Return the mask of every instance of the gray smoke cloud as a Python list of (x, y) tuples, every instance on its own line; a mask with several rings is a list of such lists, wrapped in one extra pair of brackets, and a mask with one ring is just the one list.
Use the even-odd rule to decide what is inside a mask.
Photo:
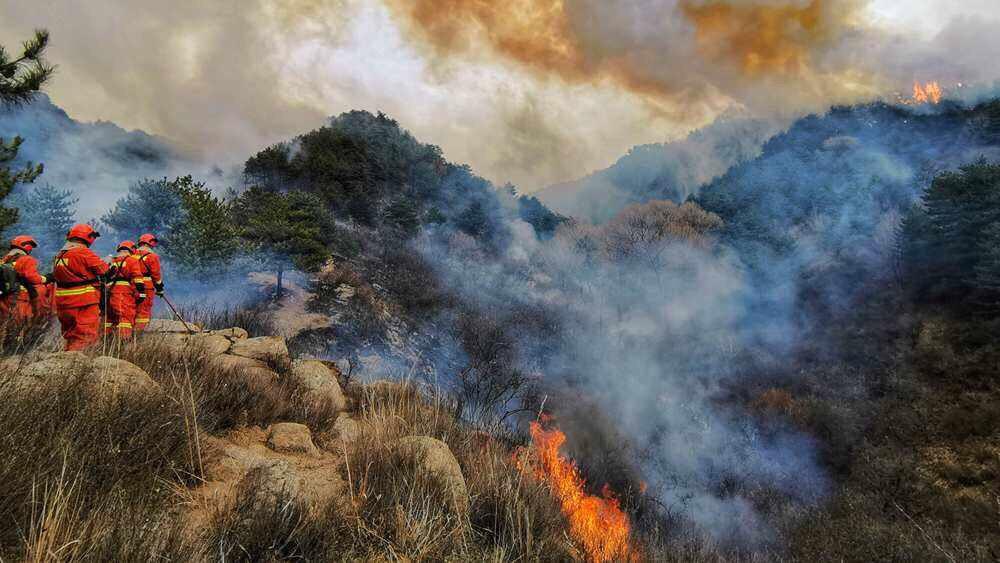
[[(322, 124), (323, 117), (356, 108), (389, 113), (420, 138), (441, 145), (452, 160), (468, 163), (499, 185), (510, 180), (527, 192), (607, 166), (633, 145), (679, 138), (734, 105), (749, 108), (755, 116), (788, 115), (908, 88), (915, 78), (968, 82), (995, 79), (999, 72), (976, 37), (988, 42), (989, 19), (959, 20), (931, 41), (878, 30), (865, 23), (864, 2), (837, 0), (810, 3), (798, 0), (705, 2), (665, 0), (612, 4), (586, 1), (561, 3), (564, 17), (545, 23), (569, 50), (522, 41), (492, 44), (483, 23), (504, 22), (492, 39), (543, 37), (524, 33), (537, 21), (505, 16), (510, 9), (541, 6), (541, 0), (524, 1), (466, 13), (468, 3), (453, 1), (451, 10), (424, 3), (299, 0), (273, 3), (263, 0), (94, 2), (1, 0), (0, 42), (13, 45), (36, 27), (48, 27), (53, 35), (51, 58), (61, 69), (49, 88), (55, 102), (81, 121), (102, 119), (163, 136), (205, 162), (228, 169), (262, 147)], [(418, 11), (426, 4), (430, 13), (453, 18), (442, 23)], [(773, 24), (775, 33), (754, 33)]]

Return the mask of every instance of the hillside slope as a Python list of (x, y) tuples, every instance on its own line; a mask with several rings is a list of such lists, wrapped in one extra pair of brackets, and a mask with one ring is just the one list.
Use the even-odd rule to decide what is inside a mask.
[(46, 171), (36, 182), (51, 184), (58, 188), (71, 190), (81, 201), (79, 212), (82, 218), (98, 217), (118, 197), (124, 194), (130, 183), (143, 178), (158, 178), (203, 168), (167, 141), (140, 131), (127, 131), (112, 123), (104, 121), (86, 123), (75, 120), (42, 93), (30, 103), (20, 107), (0, 108), (0, 137), (9, 138), (20, 136), (25, 139), (18, 156), (18, 162), (30, 161), (43, 163)]

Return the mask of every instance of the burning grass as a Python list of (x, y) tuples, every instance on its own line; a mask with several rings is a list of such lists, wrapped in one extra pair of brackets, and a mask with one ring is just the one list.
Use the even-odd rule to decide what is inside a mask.
[(560, 502), (562, 511), (568, 522), (571, 537), (582, 547), (588, 561), (597, 562), (636, 560), (637, 556), (630, 542), (631, 525), (628, 517), (621, 508), (618, 500), (607, 485), (603, 487), (601, 497), (586, 493), (586, 483), (575, 463), (559, 452), (567, 436), (557, 428), (545, 426), (552, 421), (545, 417), (541, 421), (532, 421), (530, 427), (532, 446), (515, 459), (519, 468), (546, 484)]

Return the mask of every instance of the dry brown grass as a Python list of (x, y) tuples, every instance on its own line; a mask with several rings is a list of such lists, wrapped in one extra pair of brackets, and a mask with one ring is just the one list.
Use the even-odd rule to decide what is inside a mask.
[[(509, 439), (481, 433), (455, 419), (455, 405), (436, 393), (422, 393), (412, 384), (380, 383), (372, 386), (352, 388), (364, 438), (344, 448), (344, 473), (352, 494), (349, 513), (343, 521), (341, 547), (358, 559), (406, 557), (427, 560), (545, 560), (558, 561), (571, 559), (578, 554), (566, 534), (565, 523), (556, 501), (543, 486), (517, 469), (513, 462), (514, 449)], [(413, 435), (435, 437), (448, 445), (462, 467), (471, 501), (467, 515), (453, 509), (445, 490), (433, 475), (424, 474), (396, 454), (393, 445), (401, 438)]]

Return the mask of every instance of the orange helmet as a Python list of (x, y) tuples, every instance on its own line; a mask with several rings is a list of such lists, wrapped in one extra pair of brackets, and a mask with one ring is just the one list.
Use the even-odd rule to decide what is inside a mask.
[(67, 240), (78, 240), (88, 245), (92, 244), (100, 235), (91, 225), (85, 224), (77, 224), (72, 227), (67, 234)]
[(19, 249), (30, 254), (31, 251), (39, 245), (33, 237), (26, 235), (21, 235), (13, 238), (10, 244), (11, 248)]
[(147, 233), (140, 236), (139, 240), (139, 244), (145, 244), (153, 247), (157, 246), (158, 242), (157, 237), (151, 233)]
[(117, 250), (119, 251), (124, 250), (128, 250), (131, 254), (136, 250), (136, 245), (133, 241), (127, 240), (121, 242), (118, 246)]

